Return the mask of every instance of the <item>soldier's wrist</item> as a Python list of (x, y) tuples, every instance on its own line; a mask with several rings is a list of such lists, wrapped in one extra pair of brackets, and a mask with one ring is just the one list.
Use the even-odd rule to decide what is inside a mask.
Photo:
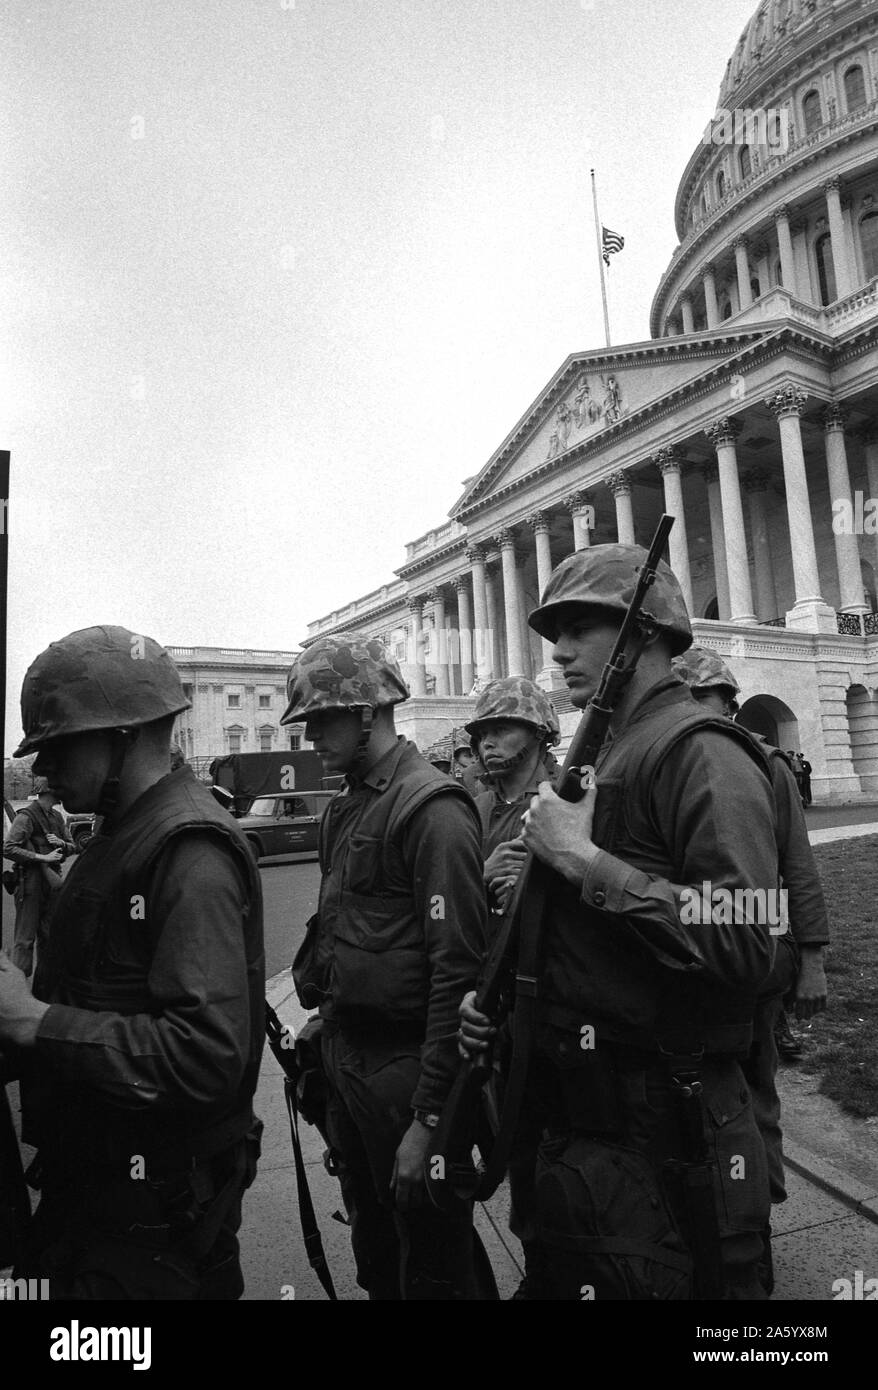
[(412, 1108), (413, 1119), (427, 1129), (433, 1129), (437, 1127), (439, 1123), (439, 1116), (437, 1112), (419, 1108)]

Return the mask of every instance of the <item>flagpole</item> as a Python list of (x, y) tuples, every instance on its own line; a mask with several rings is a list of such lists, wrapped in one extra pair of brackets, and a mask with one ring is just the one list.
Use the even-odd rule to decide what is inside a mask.
[(611, 345), (608, 311), (603, 264), (603, 251), (601, 235), (601, 224), (599, 219), (597, 201), (594, 169), (590, 169), (592, 188), (594, 212), (595, 230), (602, 298), (606, 345), (609, 349)]

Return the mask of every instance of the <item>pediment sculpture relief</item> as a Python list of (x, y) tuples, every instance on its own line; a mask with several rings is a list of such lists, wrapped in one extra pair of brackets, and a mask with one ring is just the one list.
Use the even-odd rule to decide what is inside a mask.
[(616, 423), (626, 412), (622, 405), (621, 391), (615, 376), (598, 373), (596, 379), (584, 374), (578, 380), (570, 402), (564, 401), (557, 407), (555, 427), (550, 434), (547, 459), (551, 459), (565, 452), (575, 440), (571, 440), (571, 433), (593, 432), (606, 425)]

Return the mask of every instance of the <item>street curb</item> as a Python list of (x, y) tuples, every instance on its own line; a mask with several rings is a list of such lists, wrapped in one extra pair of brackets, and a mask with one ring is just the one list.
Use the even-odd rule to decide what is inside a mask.
[(289, 997), (295, 995), (295, 991), (290, 966), (266, 980), (265, 992), (267, 1001), (275, 1011), (279, 1010)]
[(790, 1140), (784, 1134), (783, 1145), (784, 1161), (786, 1165), (859, 1215), (878, 1225), (878, 1192), (853, 1177), (803, 1146)]

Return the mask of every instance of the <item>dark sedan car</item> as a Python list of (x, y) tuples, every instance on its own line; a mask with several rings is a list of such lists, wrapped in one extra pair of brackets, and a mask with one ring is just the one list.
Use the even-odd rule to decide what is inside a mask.
[(319, 824), (328, 804), (337, 793), (330, 791), (309, 791), (295, 794), (257, 797), (254, 801), (247, 815), (239, 818), (238, 825), (252, 846), (258, 860), (284, 855), (317, 855)]

